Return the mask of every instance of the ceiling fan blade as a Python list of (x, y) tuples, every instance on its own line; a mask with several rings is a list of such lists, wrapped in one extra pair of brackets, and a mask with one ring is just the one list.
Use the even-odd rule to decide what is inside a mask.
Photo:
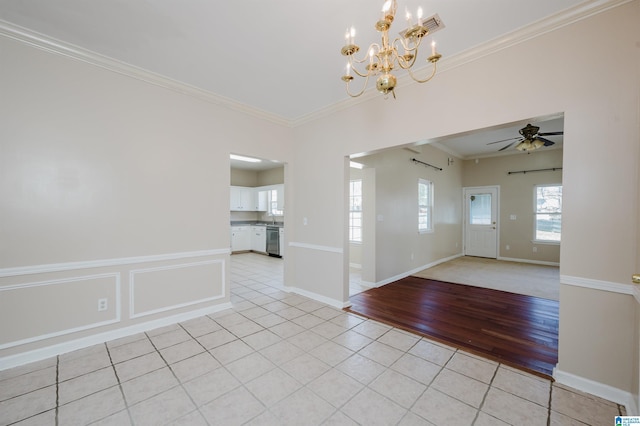
[(514, 141), (510, 143), (504, 147), (498, 150), (498, 152), (503, 151), (507, 149), (513, 145), (517, 142), (520, 142), (518, 141)]
[(520, 137), (512, 137), (514, 138), (510, 138), (498, 141), (487, 143), (487, 145), (496, 144), (496, 143), (500, 143), (513, 140), (520, 139)]
[(537, 139), (542, 141), (544, 142), (544, 146), (550, 146), (556, 143), (548, 139), (541, 137), (538, 136)]
[(562, 131), (558, 131), (560, 132), (552, 132), (538, 133), (538, 136), (551, 136), (562, 135), (565, 133)]

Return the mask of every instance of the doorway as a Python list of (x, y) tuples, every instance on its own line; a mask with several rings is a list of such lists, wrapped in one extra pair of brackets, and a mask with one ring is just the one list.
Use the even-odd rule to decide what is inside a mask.
[(280, 287), (284, 286), (283, 279), (283, 272), (285, 253), (285, 179), (287, 166), (285, 162), (242, 154), (230, 154), (230, 201), (231, 251), (232, 255), (230, 272), (233, 277), (244, 277), (244, 273), (264, 276), (265, 281)]
[(471, 187), (463, 188), (464, 206), (464, 254), (468, 256), (491, 258), (495, 259), (498, 255), (498, 227), (499, 219), (498, 215), (499, 209), (499, 186), (485, 186), (483, 187)]

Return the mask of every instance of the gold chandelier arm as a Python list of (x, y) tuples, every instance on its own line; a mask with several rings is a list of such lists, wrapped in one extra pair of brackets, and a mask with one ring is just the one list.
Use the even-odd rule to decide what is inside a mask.
[(433, 78), (435, 76), (437, 68), (437, 64), (436, 61), (432, 61), (433, 67), (431, 75), (425, 79), (418, 79), (413, 73), (411, 69), (408, 69), (409, 74), (413, 80), (419, 83), (423, 83), (427, 82)]
[(369, 75), (364, 76), (366, 77), (362, 90), (356, 94), (352, 94), (349, 89), (349, 80), (346, 81), (346, 90), (347, 94), (351, 97), (357, 97), (363, 94), (366, 89), (368, 83), (369, 77)]
[[(368, 48), (364, 56), (360, 59), (356, 58), (355, 54), (351, 55), (349, 55), (350, 60), (352, 63), (362, 63), (369, 62), (370, 58), (370, 54), (369, 53), (373, 48), (374, 52), (379, 52), (381, 49), (380, 45), (376, 43), (372, 43)], [(373, 55), (377, 57), (377, 53)]]
[(355, 74), (361, 77), (365, 77), (368, 78), (370, 73), (369, 72), (365, 73), (362, 73), (356, 69), (356, 68), (352, 66), (351, 69)]
[[(419, 37), (418, 39), (417, 37), (417, 42), (409, 43), (408, 40), (405, 44), (405, 41), (409, 39), (403, 38), (396, 38), (393, 43), (393, 46), (396, 47), (396, 43), (398, 43), (399, 42), (406, 54), (407, 53), (417, 53), (417, 51), (422, 41), (423, 37)], [(413, 47), (411, 47), (411, 44), (413, 44)]]
[[(418, 55), (418, 49), (420, 42), (419, 42), (412, 47), (409, 47), (405, 44), (404, 39), (397, 38), (394, 41), (392, 46), (395, 53), (395, 57), (397, 62), (401, 69), (410, 69), (414, 64)], [(404, 51), (402, 55), (399, 54), (398, 43)]]
[[(367, 53), (364, 57), (360, 59), (356, 58), (354, 54), (348, 56), (350, 64), (351, 70), (357, 75), (361, 77), (367, 77), (367, 78), (371, 75), (376, 73), (380, 59), (377, 53), (374, 53), (373, 58), (376, 60), (372, 60), (372, 59), (369, 53)], [(380, 50), (380, 46), (376, 43), (372, 43), (368, 48), (367, 52), (373, 51), (378, 53)], [(353, 65), (358, 64), (362, 64), (364, 63), (368, 64), (366, 66), (367, 72), (362, 72), (360, 71)]]

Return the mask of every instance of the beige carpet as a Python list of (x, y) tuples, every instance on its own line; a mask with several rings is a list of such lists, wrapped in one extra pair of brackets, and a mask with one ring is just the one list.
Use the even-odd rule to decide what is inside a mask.
[(514, 262), (474, 257), (463, 256), (413, 274), (415, 276), (437, 280), (488, 288), (554, 300), (559, 300), (559, 267)]

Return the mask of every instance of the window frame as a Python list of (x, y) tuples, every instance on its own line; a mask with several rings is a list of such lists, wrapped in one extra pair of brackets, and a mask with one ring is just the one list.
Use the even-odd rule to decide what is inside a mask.
[[(434, 229), (433, 217), (434, 211), (434, 183), (428, 179), (418, 178), (418, 231), (420, 234), (433, 233)], [(425, 185), (427, 188), (427, 197), (426, 204), (422, 204), (421, 189), (420, 190), (421, 185)], [(426, 226), (422, 226), (421, 217), (426, 217)], [(421, 213), (423, 208), (426, 210), (425, 213)]]
[[(363, 230), (362, 223), (363, 219), (362, 204), (363, 200), (362, 189), (362, 178), (350, 179), (349, 184), (349, 243), (362, 244), (362, 234)], [(358, 184), (360, 188), (360, 195), (354, 195), (354, 184)], [(359, 210), (354, 208), (355, 205), (354, 200), (359, 199)], [(357, 229), (359, 232), (359, 239), (352, 239)], [(358, 215), (360, 224), (358, 225), (354, 225), (356, 215)]]
[[(545, 215), (558, 216), (560, 219), (560, 223), (562, 223), (562, 189), (563, 185), (560, 183), (553, 183), (551, 184), (535, 184), (533, 190), (533, 237), (532, 242), (537, 244), (560, 245), (562, 240), (562, 231), (560, 228), (560, 239), (558, 240), (538, 239), (538, 215)], [(543, 187), (558, 187), (561, 189), (560, 202), (560, 211), (556, 213), (542, 212), (538, 211), (538, 189)]]
[(284, 214), (283, 210), (278, 210), (278, 192), (277, 188), (267, 190), (267, 198), (268, 212), (268, 216), (273, 217), (279, 216), (283, 216)]

